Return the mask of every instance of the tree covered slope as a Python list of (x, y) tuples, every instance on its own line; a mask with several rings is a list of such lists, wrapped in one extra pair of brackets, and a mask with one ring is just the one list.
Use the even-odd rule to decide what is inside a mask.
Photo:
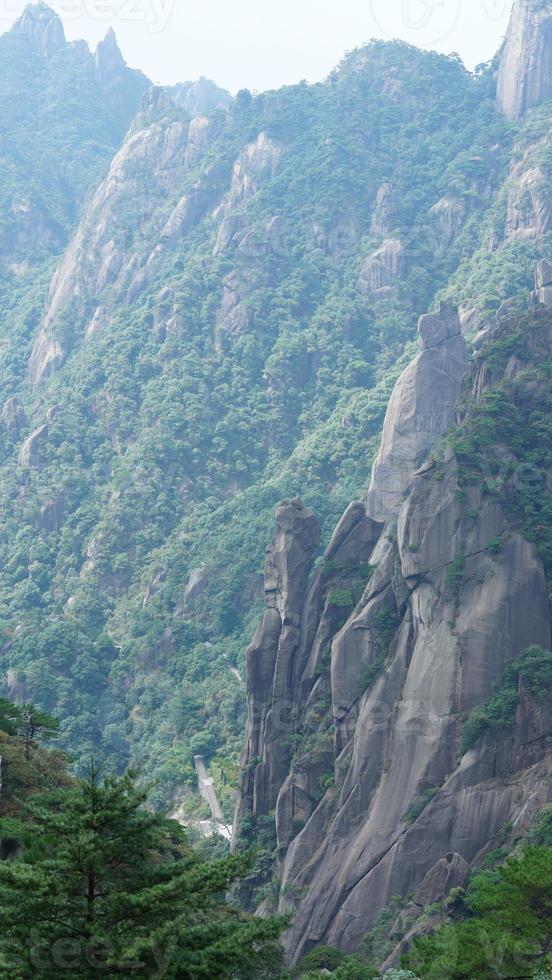
[[(4, 677), (62, 720), (64, 744), (77, 754), (104, 753), (120, 766), (132, 759), (158, 778), (158, 800), (167, 798), (179, 783), (193, 782), (192, 754), (201, 751), (231, 780), (243, 729), (242, 655), (262, 596), (262, 558), (278, 500), (299, 494), (317, 511), (326, 537), (345, 506), (366, 484), (392, 384), (414, 350), (416, 321), (443, 289), (455, 293), (475, 318), (481, 291), (465, 284), (480, 275), (481, 263), (470, 265), (478, 249), (488, 252), (491, 233), (500, 252), (481, 302), (496, 306), (513, 291), (509, 271), (515, 264), (515, 290), (530, 288), (533, 260), (544, 248), (540, 231), (520, 243), (499, 226), (506, 210), (514, 132), (496, 109), (493, 68), (471, 76), (458, 61), (398, 44), (375, 43), (348, 56), (327, 81), (253, 96), (246, 91), (191, 120), (189, 104), (160, 89), (152, 90), (110, 166), (102, 164), (106, 177), (93, 191), (51, 284), (38, 280), (5, 320), (0, 380), (3, 408), (0, 520), (0, 611), (5, 637), (1, 658)], [(101, 118), (95, 129), (96, 139), (115, 126)], [(73, 134), (60, 138), (74, 162)], [(86, 160), (86, 132), (78, 143)], [(92, 190), (92, 174), (80, 193)]]

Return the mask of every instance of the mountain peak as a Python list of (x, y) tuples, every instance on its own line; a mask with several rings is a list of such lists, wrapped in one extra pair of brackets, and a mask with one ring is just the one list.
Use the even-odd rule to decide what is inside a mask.
[(519, 119), (529, 110), (552, 96), (552, 0), (516, 0), (503, 46), (500, 53), (497, 93), (498, 106), (510, 120)]
[(40, 2), (28, 5), (14, 26), (15, 30), (25, 34), (29, 39), (37, 52), (46, 59), (65, 47), (66, 42), (63, 24), (57, 13), (40, 0)]
[(95, 54), (96, 74), (100, 81), (104, 80), (112, 74), (125, 67), (126, 63), (119, 47), (116, 35), (113, 28), (109, 28), (104, 38), (97, 46)]
[(202, 75), (197, 81), (180, 83), (171, 87), (170, 91), (175, 104), (183, 109), (192, 116), (203, 114), (218, 108), (225, 108), (233, 101), (230, 93), (216, 85), (216, 83)]

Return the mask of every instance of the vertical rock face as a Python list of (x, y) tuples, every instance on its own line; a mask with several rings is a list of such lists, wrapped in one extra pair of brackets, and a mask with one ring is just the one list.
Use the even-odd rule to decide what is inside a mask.
[(418, 325), (423, 350), (403, 373), (396, 386), (386, 414), (381, 449), (374, 465), (368, 497), (368, 511), (374, 520), (384, 522), (396, 514), (414, 473), (422, 462), (435, 439), (446, 432), (453, 422), (461, 383), (468, 365), (468, 357), (457, 311), (443, 306), (440, 314), (423, 316)]
[(314, 515), (298, 500), (283, 502), (276, 514), (276, 530), (273, 540), (266, 553), (265, 580), (266, 611), (247, 654), (249, 705), (247, 758), (258, 763), (251, 770), (247, 793), (250, 797), (252, 811), (257, 814), (270, 812), (274, 808), (280, 787), (288, 772), (291, 755), (289, 739), (292, 730), (290, 713), (294, 698), (297, 665), (296, 658), (301, 636), (300, 619), (308, 578), (320, 539), (320, 528)]
[(403, 243), (397, 239), (388, 239), (373, 253), (364, 260), (358, 282), (358, 287), (361, 294), (370, 300), (389, 296), (398, 278), (404, 275), (406, 267), (406, 255)]
[(43, 3), (36, 3), (26, 7), (21, 17), (13, 28), (23, 33), (29, 38), (35, 51), (43, 57), (48, 58), (65, 47), (66, 41), (62, 22), (56, 13)]
[(27, 417), (21, 400), (17, 397), (12, 397), (6, 401), (0, 414), (0, 418), (11, 441), (16, 442), (19, 438), (21, 431), (28, 423)]
[(542, 260), (538, 262), (535, 273), (535, 291), (534, 295), (537, 302), (549, 308), (552, 308), (552, 263), (546, 260)]
[[(469, 711), (486, 703), (508, 663), (532, 644), (551, 648), (551, 614), (545, 570), (534, 546), (524, 539), (482, 481), (463, 486), (452, 450), (418, 468), (433, 441), (453, 423), (464, 374), (463, 405), (479, 399), (494, 381), (479, 356), (469, 371), (456, 311), (444, 307), (439, 315), (421, 318), (422, 352), (399, 381), (392, 398), (367, 506), (353, 504), (344, 516), (318, 570), (301, 597), (294, 588), (292, 608), (279, 602), (281, 574), (270, 559), (267, 566), (269, 607), (249, 654), (249, 728), (238, 814), (242, 826), (266, 826), (274, 813), (278, 859), (274, 870), (280, 886), (279, 910), (294, 913), (286, 944), (292, 961), (320, 943), (354, 951), (392, 896), (413, 896), (420, 907), (442, 896), (442, 890), (462, 882), (473, 865), (493, 846), (507, 821), (523, 831), (529, 816), (552, 799), (551, 709), (520, 689), (518, 711), (509, 730), (483, 736), (469, 752), (462, 748), (463, 723)], [(552, 325), (538, 314), (533, 355), (552, 342)], [(525, 367), (513, 357), (502, 369), (510, 379)], [(548, 267), (538, 267), (537, 286), (549, 279)], [(308, 561), (303, 560), (296, 586), (307, 575)], [(284, 539), (278, 527), (276, 554), (281, 556)], [(364, 568), (360, 591), (354, 592), (359, 568)]]
[(101, 83), (107, 80), (112, 73), (116, 72), (125, 67), (125, 62), (118, 46), (117, 40), (113, 29), (109, 29), (103, 41), (98, 44), (95, 54), (95, 65), (96, 77)]
[(552, 3), (548, 0), (516, 0), (513, 10), (505, 42), (500, 55), (497, 94), (499, 108), (511, 120), (518, 120), (530, 109), (552, 96)]

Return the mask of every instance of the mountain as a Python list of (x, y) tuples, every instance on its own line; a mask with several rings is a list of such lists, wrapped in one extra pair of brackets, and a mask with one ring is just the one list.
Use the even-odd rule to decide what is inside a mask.
[[(3, 218), (0, 236), (0, 267), (3, 280), (19, 280), (32, 265), (59, 252), (68, 239), (84, 201), (106, 169), (150, 83), (142, 74), (126, 68), (113, 36), (100, 44), (95, 59), (84, 42), (67, 43), (60, 18), (43, 3), (28, 7), (9, 33), (0, 38), (0, 64), (2, 137), (1, 144), (3, 177), (1, 185)], [(108, 65), (102, 53), (108, 46), (116, 54)]]
[[(392, 967), (416, 935), (444, 922), (475, 869), (504, 855), (525, 837), (552, 798), (550, 740), (551, 729), (552, 435), (550, 352), (552, 337), (552, 266), (548, 260), (551, 209), (546, 190), (550, 119), (546, 76), (535, 77), (514, 114), (504, 103), (504, 79), (512, 81), (512, 52), (522, 37), (517, 68), (524, 80), (552, 57), (552, 38), (540, 30), (552, 15), (552, 4), (518, 4), (514, 9), (510, 30), (497, 65), (498, 103), (507, 116), (524, 116), (513, 135), (509, 166), (482, 223), (478, 247), (462, 263), (418, 325), (420, 349), (398, 380), (390, 399), (367, 493), (349, 505), (319, 560), (320, 527), (315, 515), (298, 497), (284, 501), (276, 512), (276, 529), (265, 562), (265, 611), (247, 653), (248, 719), (237, 819), (238, 847), (254, 841), (263, 848), (258, 872), (244, 898), (265, 914), (277, 909), (293, 916), (285, 946), (293, 963), (319, 945), (367, 955), (375, 967)], [(534, 287), (530, 294), (518, 287), (516, 257), (523, 263), (534, 256)], [(445, 966), (441, 975), (455, 977), (453, 949)]]
[[(550, 113), (545, 22), (552, 4), (520, 2), (498, 59), (470, 74), (456, 56), (445, 57), (397, 42), (374, 42), (349, 54), (324, 82), (232, 98), (207, 80), (160, 89), (127, 69), (111, 33), (92, 56), (85, 45), (66, 45), (58, 20), (44, 5), (33, 5), (2, 42), (13, 100), (0, 105), (2, 127), (19, 151), (0, 185), (6, 201), (36, 185), (40, 205), (23, 240), (17, 214), (7, 231), (0, 355), (0, 670), (12, 700), (31, 700), (62, 719), (62, 744), (77, 760), (100, 758), (121, 771), (130, 762), (156, 783), (153, 799), (191, 821), (199, 815), (194, 756), (206, 763), (229, 822), (247, 713), (236, 839), (261, 848), (259, 877), (246, 889), (248, 903), (298, 912), (286, 942), (292, 959), (321, 942), (356, 950), (390, 900), (399, 895), (416, 930), (416, 913), (466, 877), (510, 821), (521, 827), (547, 798), (547, 718), (523, 660), (516, 701), (508, 668), (531, 648), (550, 649), (548, 433), (547, 347), (551, 282)], [(263, 557), (277, 510), (276, 533), (265, 559), (266, 609), (246, 659), (244, 653), (263, 607)], [(495, 685), (505, 685), (510, 725), (496, 724)], [(58, 237), (44, 234), (41, 214), (58, 221)]]
[[(244, 648), (262, 597), (261, 561), (278, 499), (300, 494), (316, 508), (327, 535), (349, 499), (361, 490), (368, 477), (389, 393), (415, 342), (416, 322), (478, 242), (481, 222), (503, 181), (512, 138), (496, 106), (492, 71), (472, 77), (458, 61), (398, 44), (377, 43), (351, 54), (327, 81), (254, 96), (244, 92), (227, 107), (191, 119), (165, 89), (152, 89), (104, 179), (92, 195), (50, 285), (27, 369), (3, 387), (8, 424), (3, 451), (1, 613), (8, 634), (2, 669), (21, 679), (31, 697), (62, 718), (65, 744), (83, 755), (106, 752), (119, 767), (131, 759), (157, 778), (159, 802), (194, 788), (193, 754), (204, 754), (221, 773), (233, 773), (243, 736), (243, 690), (238, 679)], [(527, 245), (528, 257), (518, 261), (520, 285), (530, 284), (533, 248)]]
[[(549, 474), (552, 446), (550, 371), (552, 309), (549, 302), (490, 321), (487, 333), (470, 367), (456, 312), (448, 307), (419, 321), (423, 350), (402, 375), (392, 397), (366, 503), (352, 503), (339, 524), (313, 578), (309, 578), (320, 536), (316, 517), (298, 500), (285, 502), (276, 514), (276, 534), (267, 555), (265, 587), (268, 608), (248, 652), (249, 722), (238, 824), (244, 837), (261, 832), (270, 842), (269, 825), (274, 812), (274, 887), (282, 909), (295, 915), (287, 946), (294, 957), (319, 944), (355, 951), (376, 923), (380, 911), (401, 895), (404, 909), (414, 894), (414, 916), (402, 917), (401, 941), (422, 911), (462, 885), (488, 852), (519, 838), (552, 797), (550, 767), (551, 555), (550, 518), (552, 499)], [(507, 666), (519, 659), (528, 666), (508, 675)], [(437, 392), (439, 414), (431, 408)]]
[(216, 109), (228, 107), (232, 101), (232, 96), (225, 90), (216, 85), (213, 81), (202, 76), (194, 82), (180, 83), (169, 88), (169, 92), (174, 103), (183, 109), (192, 118), (206, 114)]
[(527, 111), (552, 97), (552, 12), (548, 3), (531, 0), (522, 0), (514, 5), (508, 31), (501, 54), (498, 73), (497, 92), (499, 106), (509, 119), (516, 120), (522, 117)]

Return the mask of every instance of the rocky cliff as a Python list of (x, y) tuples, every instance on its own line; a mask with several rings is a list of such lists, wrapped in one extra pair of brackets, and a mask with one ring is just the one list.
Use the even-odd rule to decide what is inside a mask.
[[(300, 596), (298, 590), (312, 561), (314, 534), (303, 551), (301, 527), (315, 519), (296, 500), (282, 509), (291, 532), (287, 540), (278, 533), (279, 573), (269, 561), (266, 587), (270, 605), (286, 611), (294, 643), (280, 647), (282, 617), (268, 610), (248, 654), (249, 721), (238, 816), (243, 835), (274, 820), (275, 842), (273, 871), (280, 909), (295, 915), (286, 942), (292, 959), (321, 943), (356, 950), (392, 897), (416, 895), (420, 910), (465, 881), (468, 872), (512, 825), (517, 835), (552, 796), (550, 779), (552, 719), (548, 702), (540, 703), (521, 681), (515, 718), (468, 744), (462, 732), (474, 709), (482, 709), (502, 677), (505, 667), (531, 645), (550, 648), (551, 620), (545, 549), (539, 552), (512, 505), (525, 461), (510, 445), (493, 443), (489, 458), (466, 442), (472, 416), (480, 420), (501, 396), (546, 405), (550, 381), (538, 368), (552, 341), (552, 317), (541, 304), (531, 314), (490, 325), (485, 343), (471, 364), (452, 309), (419, 321), (424, 350), (400, 379), (390, 403), (367, 500), (348, 509), (327, 552)], [(506, 458), (500, 495), (486, 467)], [(282, 572), (287, 563), (282, 544), (302, 573), (291, 583)], [(445, 443), (440, 439), (453, 424), (461, 434)], [(542, 290), (547, 270), (539, 267), (536, 286)], [(448, 392), (441, 372), (449, 366)], [(454, 354), (443, 354), (452, 342)]]
[[(401, 566), (423, 549), (417, 540), (386, 553), (396, 517), (436, 442), (454, 421), (472, 333), (480, 349), (497, 310), (502, 318), (528, 301), (535, 262), (552, 259), (548, 242), (552, 170), (546, 105), (517, 130), (497, 111), (494, 67), (471, 75), (457, 59), (378, 41), (351, 53), (326, 81), (231, 99), (204, 80), (170, 89), (150, 88), (127, 67), (111, 33), (93, 55), (85, 45), (62, 44), (54, 20), (34, 6), (22, 25), (0, 39), (0, 119), (9, 137), (1, 145), (11, 161), (0, 181), (5, 221), (1, 221), (0, 328), (0, 615), (8, 636), (0, 646), (0, 673), (20, 678), (29, 697), (63, 719), (63, 745), (75, 753), (106, 756), (119, 768), (132, 760), (157, 781), (156, 802), (163, 806), (193, 790), (195, 753), (222, 775), (227, 807), (244, 726), (243, 659), (262, 597), (261, 562), (277, 501), (303, 499), (308, 512), (289, 502), (279, 515), (278, 541), (269, 559), (270, 609), (249, 659), (266, 701), (252, 718), (251, 783), (243, 807), (269, 837), (277, 832), (270, 813), (277, 803), (278, 838), (292, 852), (301, 824), (313, 819), (333, 781), (335, 754), (344, 751), (360, 699), (381, 674), (413, 583)], [(402, 374), (389, 409), (366, 514), (364, 505), (352, 504), (332, 539), (331, 532), (347, 504), (366, 488), (393, 385)], [(271, 707), (272, 687), (281, 706), (293, 695), (285, 739), (273, 737), (279, 711)], [(358, 624), (345, 629), (370, 582), (374, 584)], [(550, 294), (550, 268), (540, 265), (538, 297)], [(307, 562), (316, 561), (319, 533), (327, 552), (310, 580)], [(302, 888), (291, 862), (289, 895)], [(443, 635), (453, 616), (441, 609)], [(462, 569), (453, 557), (452, 583)]]
[(2, 220), (0, 228), (0, 293), (6, 277), (11, 295), (28, 276), (40, 277), (40, 267), (60, 253), (78, 220), (81, 207), (107, 168), (141, 102), (141, 98), (151, 84), (144, 75), (127, 67), (112, 34), (99, 46), (95, 59), (85, 42), (67, 42), (60, 17), (43, 2), (28, 6), (9, 32), (0, 37), (0, 113), (2, 120), (0, 147), (3, 163), (3, 176), (0, 185)]
[(498, 105), (510, 120), (518, 120), (530, 109), (538, 105), (552, 96), (552, 4), (547, 0), (518, 0), (514, 5), (506, 39), (500, 54), (497, 89)]

